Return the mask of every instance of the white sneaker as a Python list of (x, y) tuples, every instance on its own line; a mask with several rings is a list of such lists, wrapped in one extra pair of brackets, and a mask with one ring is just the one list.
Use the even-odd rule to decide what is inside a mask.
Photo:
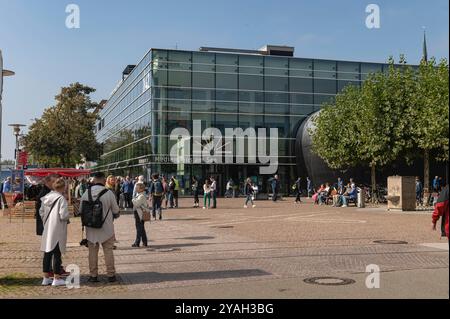
[(206, 207), (203, 207), (203, 209), (206, 209)]
[(247, 205), (244, 205), (244, 208), (247, 208)]
[(44, 277), (41, 285), (43, 286), (47, 286), (51, 285), (53, 281), (52, 278), (46, 278)]
[(340, 207), (349, 207), (347, 205), (343, 205)]
[(65, 286), (66, 284), (65, 280), (60, 278), (58, 279), (53, 280), (52, 286)]
[(256, 206), (257, 205), (252, 205), (252, 208), (255, 208)]

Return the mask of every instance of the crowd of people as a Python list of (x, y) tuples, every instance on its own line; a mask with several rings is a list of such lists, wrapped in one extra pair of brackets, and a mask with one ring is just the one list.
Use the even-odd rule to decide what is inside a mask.
[[(43, 254), (43, 285), (61, 286), (66, 284), (63, 277), (68, 275), (62, 264), (62, 255), (66, 252), (67, 228), (70, 219), (68, 197), (69, 192), (80, 204), (77, 215), (81, 216), (85, 237), (79, 244), (88, 247), (89, 282), (98, 282), (98, 255), (100, 246), (102, 247), (106, 268), (106, 272), (109, 282), (116, 282), (114, 255), (116, 239), (114, 228), (114, 221), (119, 218), (121, 209), (131, 209), (135, 220), (136, 236), (131, 246), (137, 248), (141, 246), (148, 247), (148, 237), (145, 226), (151, 219), (163, 219), (163, 209), (177, 208), (180, 185), (175, 175), (168, 178), (155, 173), (148, 182), (142, 175), (133, 179), (129, 177), (106, 176), (100, 172), (87, 179), (66, 179), (54, 174), (46, 176), (40, 184), (39, 192), (36, 196), (36, 234), (41, 236), (41, 250)], [(306, 197), (311, 198), (316, 205), (332, 204), (336, 207), (347, 207), (350, 202), (357, 202), (358, 189), (352, 178), (346, 185), (340, 177), (334, 184), (326, 183), (315, 189), (310, 178), (306, 177)], [(212, 176), (204, 180), (202, 187), (197, 177), (192, 178), (191, 186), (194, 208), (200, 207), (200, 195), (203, 194), (203, 209), (217, 208), (218, 187), (216, 179)], [(448, 187), (443, 187), (442, 181), (436, 176), (432, 183), (434, 191), (439, 193), (432, 220), (434, 230), (438, 220), (442, 217), (442, 231), (448, 238)], [(243, 192), (245, 199), (244, 208), (256, 207), (255, 202), (258, 186), (251, 178), (245, 178)], [(280, 197), (281, 182), (278, 175), (274, 175), (269, 181), (272, 201), (276, 202)], [(292, 187), (296, 204), (302, 203), (302, 179), (298, 177)], [(232, 196), (234, 181), (228, 180), (226, 188), (228, 195)], [(2, 191), (7, 191), (11, 181), (7, 179), (2, 185)], [(416, 183), (416, 191), (424, 191), (417, 178)]]

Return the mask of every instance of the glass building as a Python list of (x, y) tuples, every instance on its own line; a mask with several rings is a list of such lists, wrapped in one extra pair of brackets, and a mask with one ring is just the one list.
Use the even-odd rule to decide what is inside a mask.
[[(296, 135), (302, 122), (319, 109), (324, 102), (332, 101), (337, 93), (348, 85), (360, 85), (369, 74), (384, 70), (385, 64), (300, 58), (293, 57), (293, 47), (267, 46), (260, 50), (248, 50), (209, 48), (202, 48), (198, 51), (188, 51), (165, 49), (152, 49), (135, 65), (130, 65), (125, 69), (122, 79), (99, 114), (96, 130), (97, 139), (103, 146), (103, 153), (94, 170), (122, 176), (149, 175), (156, 171), (168, 176), (177, 175), (184, 190), (190, 191), (190, 180), (193, 175), (201, 180), (212, 175), (216, 176), (222, 194), (227, 181), (232, 178), (236, 184), (243, 182), (246, 177), (251, 177), (259, 184), (261, 191), (266, 191), (270, 175), (259, 175), (260, 164), (250, 162), (246, 159), (232, 163), (189, 163), (177, 164), (169, 161), (171, 149), (180, 142), (169, 137), (173, 129), (183, 127), (193, 134), (193, 120), (201, 120), (202, 130), (208, 127), (217, 128), (225, 136), (224, 128), (278, 128), (278, 171), (282, 185), (282, 192), (288, 192), (297, 175), (295, 148)], [(192, 150), (195, 144), (193, 138), (189, 143)]]

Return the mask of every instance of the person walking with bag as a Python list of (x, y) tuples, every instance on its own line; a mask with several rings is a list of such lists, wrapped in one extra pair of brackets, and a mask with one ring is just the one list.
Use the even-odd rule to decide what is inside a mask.
[(98, 277), (98, 255), (100, 244), (102, 247), (104, 255), (107, 274), (109, 283), (117, 281), (115, 274), (114, 254), (113, 254), (115, 239), (114, 225), (113, 220), (119, 217), (120, 211), (114, 193), (105, 188), (106, 179), (103, 173), (99, 172), (94, 174), (92, 186), (82, 195), (80, 209), (83, 226), (86, 226), (86, 237), (89, 250), (89, 264), (90, 278), (87, 280), (92, 283), (99, 282)]
[(158, 211), (159, 215), (159, 218), (161, 221), (162, 217), (162, 209), (161, 207), (162, 201), (164, 194), (164, 187), (162, 182), (159, 178), (159, 174), (156, 173), (152, 175), (152, 181), (150, 185), (149, 192), (150, 195), (152, 200), (152, 214), (155, 220), (156, 218), (156, 214)]
[(246, 202), (245, 200), (244, 208), (247, 208), (248, 202), (251, 202), (253, 208), (257, 207), (256, 206), (253, 201), (254, 188), (253, 185), (252, 180), (249, 178), (247, 178), (246, 183), (244, 187), (244, 193), (246, 197)]
[(134, 211), (135, 224), (136, 228), (136, 239), (132, 246), (133, 247), (139, 247), (142, 240), (143, 247), (148, 247), (148, 242), (145, 227), (145, 221), (150, 221), (150, 212), (146, 196), (145, 195), (145, 185), (142, 183), (136, 183), (136, 196), (132, 199)]
[[(43, 230), (40, 250), (44, 252), (43, 263), (43, 271), (44, 277), (42, 283), (43, 286), (61, 286), (65, 285), (65, 280), (60, 277), (63, 271), (61, 255), (65, 253), (67, 240), (67, 226), (69, 219), (68, 203), (63, 194), (66, 188), (66, 184), (63, 178), (58, 178), (52, 185), (53, 190), (40, 199), (41, 203), (39, 214), (43, 222)], [(54, 281), (50, 277), (50, 272), (54, 272)]]

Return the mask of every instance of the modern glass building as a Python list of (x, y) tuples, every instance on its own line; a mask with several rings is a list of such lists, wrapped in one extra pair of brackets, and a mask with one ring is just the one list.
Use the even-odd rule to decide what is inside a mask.
[[(247, 176), (255, 179), (264, 192), (270, 175), (259, 175), (260, 163), (249, 163), (247, 159), (230, 163), (214, 163), (210, 164), (192, 163), (176, 164), (169, 161), (171, 148), (179, 142), (169, 138), (172, 130), (181, 126), (193, 134), (193, 120), (201, 120), (202, 129), (213, 127), (224, 133), (225, 128), (278, 128), (278, 170), (282, 183), (282, 191), (287, 192), (297, 176), (297, 165), (295, 151), (295, 141), (300, 126), (305, 119), (320, 108), (323, 103), (334, 99), (335, 95), (347, 85), (359, 85), (370, 73), (383, 71), (384, 64), (302, 58), (293, 57), (293, 47), (267, 46), (260, 50), (246, 50), (211, 48), (202, 48), (198, 51), (189, 51), (165, 49), (151, 49), (137, 64), (128, 66), (124, 71), (122, 80), (113, 92), (100, 114), (96, 129), (97, 140), (103, 145), (103, 153), (95, 169), (116, 175), (148, 175), (154, 172), (178, 176), (184, 189), (189, 190), (191, 177), (203, 178), (213, 175), (217, 177), (222, 190), (230, 177), (235, 183), (242, 182)], [(192, 138), (191, 149), (196, 146)]]

